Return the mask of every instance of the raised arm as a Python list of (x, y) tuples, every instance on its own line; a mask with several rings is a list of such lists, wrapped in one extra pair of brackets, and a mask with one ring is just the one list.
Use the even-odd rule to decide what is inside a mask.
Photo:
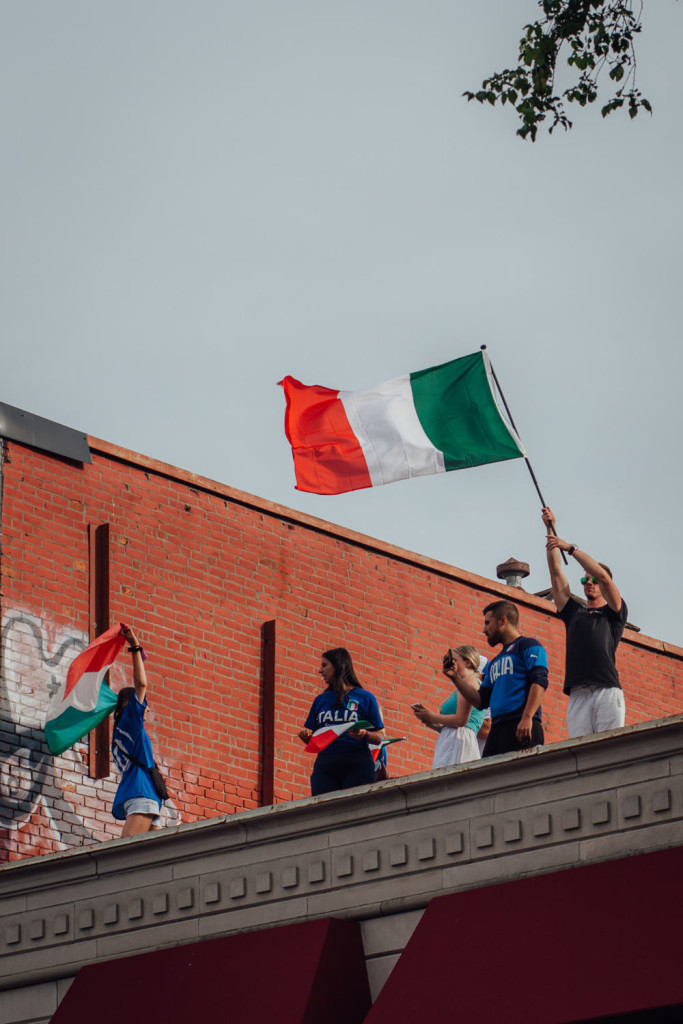
[(137, 700), (142, 704), (145, 700), (147, 685), (147, 681), (146, 674), (142, 657), (142, 648), (134, 632), (128, 627), (123, 627), (122, 632), (132, 650), (133, 666), (133, 683)]
[[(454, 684), (460, 693), (470, 705), (470, 711), (472, 706), (480, 710), (481, 706), (481, 698), (479, 690), (479, 685), (473, 683), (468, 679), (460, 679), (452, 665), (450, 658), (450, 652), (444, 655), (442, 671)], [(460, 711), (460, 705), (457, 710)]]
[[(607, 605), (615, 612), (620, 612), (622, 605), (622, 600), (619, 590), (609, 574), (594, 558), (574, 545), (558, 537), (549, 537), (547, 543), (548, 549), (552, 546), (554, 551), (564, 550), (577, 560), (588, 575), (593, 576)], [(559, 552), (557, 556), (559, 562)]]
[(542, 517), (547, 529), (547, 536), (546, 549), (553, 599), (558, 611), (563, 609), (571, 595), (570, 585), (562, 569), (560, 550), (556, 545), (549, 543), (557, 539), (554, 535), (555, 516), (549, 507), (543, 507), (542, 512)]

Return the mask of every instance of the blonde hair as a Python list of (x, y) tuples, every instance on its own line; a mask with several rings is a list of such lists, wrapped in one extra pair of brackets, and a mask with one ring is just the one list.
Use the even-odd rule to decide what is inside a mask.
[(478, 651), (471, 645), (464, 644), (452, 649), (454, 655), (456, 654), (462, 658), (472, 669), (477, 676), (481, 678), (480, 665), (480, 656)]

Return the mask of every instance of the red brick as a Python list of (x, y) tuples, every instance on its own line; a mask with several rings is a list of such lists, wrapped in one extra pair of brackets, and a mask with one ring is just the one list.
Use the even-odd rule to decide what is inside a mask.
[[(443, 650), (455, 642), (481, 643), (481, 609), (489, 600), (511, 595), (502, 585), (359, 535), (101, 442), (93, 442), (93, 465), (80, 468), (8, 441), (10, 460), (3, 466), (3, 613), (21, 609), (42, 621), (49, 655), (65, 631), (88, 632), (88, 523), (110, 523), (111, 621), (125, 620), (136, 627), (147, 647), (150, 694), (149, 730), (184, 822), (257, 806), (260, 781), (260, 632), (264, 620), (276, 618), (276, 800), (307, 796), (311, 762), (295, 736), (319, 687), (316, 673), (321, 652), (333, 642), (348, 645), (363, 681), (380, 698), (390, 735), (408, 735), (408, 741), (389, 750), (392, 778), (431, 767), (433, 739), (413, 718), (407, 705), (418, 696), (436, 707), (451, 690), (438, 669)], [(0, 834), (0, 861), (92, 841), (80, 835), (80, 825), (97, 837), (121, 834), (109, 813), (113, 783), (90, 780), (70, 760), (56, 759), (49, 786), (54, 825), (40, 812), (21, 830)], [(630, 633), (620, 646), (619, 665), (626, 692), (629, 723), (680, 712), (683, 685), (683, 650)], [(564, 659), (564, 630), (545, 601), (520, 595), (523, 630), (537, 635), (549, 651), (552, 684), (545, 703), (548, 742), (566, 738), (561, 683)], [(130, 665), (125, 661), (113, 674), (115, 688), (130, 680)]]

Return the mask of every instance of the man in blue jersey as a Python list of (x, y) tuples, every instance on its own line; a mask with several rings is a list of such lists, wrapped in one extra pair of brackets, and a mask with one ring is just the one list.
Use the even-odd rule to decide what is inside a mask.
[(484, 633), (490, 647), (502, 645), (502, 649), (487, 665), (479, 688), (467, 680), (453, 679), (455, 684), (463, 695), (475, 708), (491, 708), (491, 729), (481, 756), (486, 757), (544, 744), (544, 735), (541, 720), (541, 701), (548, 684), (547, 653), (536, 638), (521, 636), (517, 628), (519, 617), (517, 606), (510, 601), (499, 600), (484, 607)]

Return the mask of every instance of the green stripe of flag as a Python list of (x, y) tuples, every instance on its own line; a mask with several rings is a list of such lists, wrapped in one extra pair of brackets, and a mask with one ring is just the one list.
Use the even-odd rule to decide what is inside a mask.
[(89, 732), (112, 712), (117, 702), (117, 696), (111, 690), (107, 684), (102, 683), (99, 690), (97, 705), (92, 711), (84, 712), (69, 706), (56, 718), (47, 722), (45, 728), (46, 741), (51, 754), (58, 755), (62, 753)]
[(447, 471), (522, 457), (524, 454), (501, 415), (491, 390), (482, 352), (478, 352), (435, 367), (409, 374), (416, 412), (426, 434), (435, 447), (443, 453)]

